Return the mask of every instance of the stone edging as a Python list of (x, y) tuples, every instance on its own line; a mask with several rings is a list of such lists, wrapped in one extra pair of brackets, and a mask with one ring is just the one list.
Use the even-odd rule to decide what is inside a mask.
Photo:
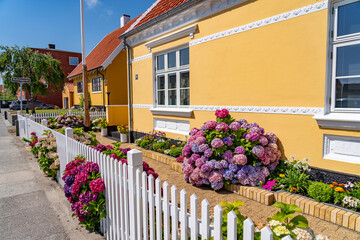
[[(267, 205), (271, 205), (276, 202), (282, 202), (288, 204), (294, 204), (301, 208), (304, 213), (341, 226), (360, 232), (360, 214), (353, 211), (338, 207), (334, 205), (318, 202), (312, 199), (299, 195), (283, 191), (272, 192), (270, 191), (264, 190), (258, 187), (251, 187), (232, 184), (224, 188), (227, 190), (245, 197)], [(167, 155), (156, 152), (151, 150), (147, 150), (137, 146), (134, 143), (133, 147), (143, 152), (143, 156), (148, 157), (168, 165), (175, 171), (182, 173), (181, 167), (181, 163), (175, 161), (175, 158)]]

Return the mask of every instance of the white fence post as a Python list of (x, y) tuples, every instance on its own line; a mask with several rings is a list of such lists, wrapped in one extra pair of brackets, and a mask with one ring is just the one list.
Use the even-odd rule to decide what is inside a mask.
[(137, 227), (141, 227), (142, 226), (137, 226), (137, 221), (136, 219), (137, 215), (136, 211), (140, 211), (140, 209), (136, 209), (136, 193), (135, 189), (136, 179), (136, 170), (139, 169), (143, 172), (143, 162), (142, 157), (143, 159), (142, 153), (141, 151), (134, 149), (127, 153), (128, 169), (129, 191), (129, 201), (130, 229), (130, 239), (134, 240), (136, 239)]
[(25, 135), (28, 140), (30, 137), (29, 130), (29, 126), (28, 122), (29, 114), (25, 114)]
[(66, 143), (66, 147), (65, 145), (66, 153), (66, 162), (68, 163), (72, 160), (70, 154), (72, 153), (68, 150), (70, 150), (70, 144), (69, 140), (73, 138), (73, 129), (71, 128), (67, 128), (65, 129)]
[(253, 240), (254, 238), (254, 225), (253, 221), (249, 218), (248, 218), (244, 221), (243, 228), (243, 239), (246, 240)]
[(47, 119), (42, 119), (41, 122), (42, 125), (46, 127), (47, 125), (47, 121), (48, 123)]

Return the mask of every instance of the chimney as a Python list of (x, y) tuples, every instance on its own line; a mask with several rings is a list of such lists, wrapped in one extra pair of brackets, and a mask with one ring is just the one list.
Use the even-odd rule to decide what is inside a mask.
[(130, 17), (129, 15), (128, 15), (123, 14), (120, 19), (120, 27), (123, 27), (128, 21), (129, 23)]
[(51, 49), (55, 49), (55, 44), (48, 44), (48, 48)]

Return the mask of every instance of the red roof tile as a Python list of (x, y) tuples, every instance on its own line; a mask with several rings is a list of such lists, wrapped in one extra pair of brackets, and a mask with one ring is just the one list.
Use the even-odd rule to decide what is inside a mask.
[(141, 20), (136, 24), (135, 28), (140, 26), (149, 21), (175, 8), (188, 1), (190, 0), (160, 0)]
[[(129, 21), (124, 27), (120, 28), (119, 28), (108, 34), (102, 39), (94, 49), (90, 52), (86, 58), (86, 63), (88, 71), (102, 66), (102, 65), (105, 61), (122, 41), (122, 40), (118, 38), (121, 34), (123, 34), (133, 23), (138, 17)], [(68, 78), (73, 77), (82, 73), (82, 63), (80, 63), (68, 76)]]
[(69, 91), (70, 92), (74, 92), (74, 87), (73, 82), (66, 81), (65, 84), (65, 85)]

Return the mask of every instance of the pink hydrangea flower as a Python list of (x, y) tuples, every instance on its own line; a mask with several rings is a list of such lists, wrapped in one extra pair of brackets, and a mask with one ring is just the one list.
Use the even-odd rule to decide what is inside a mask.
[(216, 110), (215, 115), (220, 118), (224, 118), (228, 116), (229, 115), (229, 111), (227, 109), (223, 109), (221, 110)]
[(238, 154), (233, 157), (233, 161), (239, 165), (245, 165), (247, 163), (247, 159), (246, 155), (242, 154)]
[(215, 129), (218, 131), (223, 131), (227, 132), (228, 130), (228, 125), (225, 123), (221, 123), (217, 125)]
[(239, 122), (232, 122), (229, 126), (230, 129), (234, 131), (235, 131), (239, 130), (241, 126)]
[(212, 140), (211, 145), (213, 148), (218, 148), (223, 146), (224, 145), (222, 140), (220, 138), (216, 138)]
[(206, 130), (210, 130), (215, 128), (217, 124), (217, 122), (215, 121), (208, 121), (206, 122), (205, 122), (204, 126)]
[(103, 191), (105, 187), (104, 182), (101, 178), (97, 178), (99, 179), (92, 180), (89, 185), (92, 192), (97, 193), (95, 192), (99, 193)]

